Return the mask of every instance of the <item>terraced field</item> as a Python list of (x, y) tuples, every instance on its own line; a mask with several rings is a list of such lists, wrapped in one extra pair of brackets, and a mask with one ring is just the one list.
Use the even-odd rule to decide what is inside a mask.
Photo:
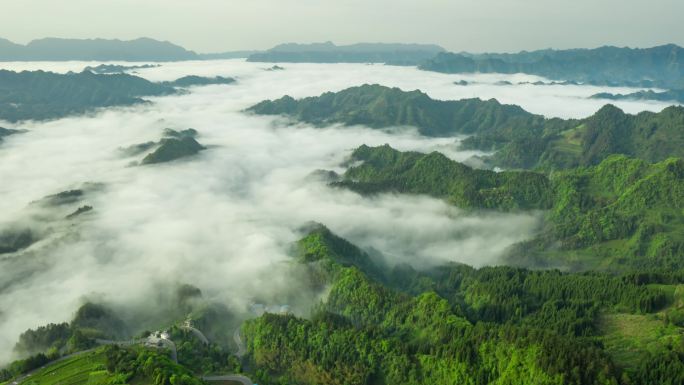
[(70, 358), (40, 370), (22, 381), (22, 385), (73, 385), (94, 384), (101, 383), (112, 376), (105, 370), (105, 358), (102, 350), (97, 350)]

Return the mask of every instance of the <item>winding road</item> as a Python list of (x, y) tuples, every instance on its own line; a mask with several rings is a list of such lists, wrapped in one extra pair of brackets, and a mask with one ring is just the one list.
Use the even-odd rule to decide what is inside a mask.
[[(64, 356), (52, 361), (41, 367), (33, 370), (17, 378), (9, 384), (12, 385), (18, 385), (37, 372), (45, 368), (79, 355), (94, 351), (97, 348), (93, 348)], [(254, 385), (254, 382), (249, 378), (245, 376), (237, 374), (227, 374), (223, 375), (202, 376), (203, 381), (212, 382), (230, 381), (242, 383), (244, 385)], [(100, 339), (94, 341), (99, 345), (106, 345), (129, 346), (144, 343), (146, 340), (132, 340), (120, 341)], [(234, 354), (241, 359), (246, 353), (246, 349), (240, 335), (240, 328), (238, 327), (234, 332), (233, 337), (238, 349)], [(171, 351), (171, 357), (174, 362), (178, 363), (176, 344), (169, 339), (159, 339), (160, 342)], [(189, 330), (204, 343), (208, 345), (209, 341), (201, 331), (191, 326), (183, 326), (182, 329)]]
[(239, 375), (219, 375), (217, 376), (203, 376), (202, 379), (207, 382), (224, 381), (228, 381), (239, 382), (245, 385), (254, 385), (254, 382), (249, 378), (245, 376)]
[(209, 343), (209, 342), (205, 335), (199, 330), (191, 326), (181, 326), (180, 328), (191, 332), (206, 345), (210, 344)]

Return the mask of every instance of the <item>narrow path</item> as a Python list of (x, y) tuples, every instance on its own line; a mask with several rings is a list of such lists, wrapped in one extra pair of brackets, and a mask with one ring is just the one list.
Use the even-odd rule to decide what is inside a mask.
[[(19, 385), (28, 378), (37, 372), (45, 368), (76, 356), (94, 351), (97, 348), (93, 348), (85, 350), (67, 355), (50, 362), (19, 377), (8, 384), (12, 385)], [(226, 375), (203, 376), (202, 379), (209, 382), (216, 381), (230, 381), (239, 382), (245, 385), (254, 385), (254, 382), (246, 376), (235, 374), (224, 374)], [(144, 340), (129, 340), (121, 341), (101, 339), (94, 339), (98, 345), (106, 345), (129, 346), (144, 343)], [(246, 349), (240, 335), (240, 328), (238, 327), (233, 334), (233, 338), (238, 348), (235, 355), (241, 358), (246, 354)], [(178, 363), (176, 344), (172, 341), (167, 339), (159, 339), (160, 342), (170, 349), (171, 353), (171, 357), (174, 362)], [(184, 326), (181, 328), (192, 331), (204, 344), (209, 344), (208, 340), (201, 331), (193, 327)]]
[(210, 344), (209, 343), (209, 342), (205, 335), (199, 330), (191, 326), (180, 326), (181, 329), (190, 331), (199, 339), (206, 345)]

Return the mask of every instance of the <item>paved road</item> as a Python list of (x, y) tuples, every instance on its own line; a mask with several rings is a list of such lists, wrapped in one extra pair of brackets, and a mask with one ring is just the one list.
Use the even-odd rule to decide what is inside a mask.
[(254, 382), (250, 378), (240, 375), (220, 375), (216, 376), (203, 376), (202, 379), (207, 382), (220, 381), (230, 381), (239, 382), (245, 385), (254, 385)]
[(140, 340), (131, 340), (121, 341), (113, 340), (99, 339), (95, 339), (95, 342), (100, 345), (108, 345), (127, 346), (131, 346), (143, 342)]
[(190, 331), (199, 339), (206, 345), (210, 344), (209, 343), (209, 342), (205, 335), (199, 330), (193, 327), (189, 326), (182, 326), (179, 328)]
[[(70, 354), (50, 362), (43, 366), (21, 376), (14, 380), (10, 385), (18, 385), (37, 372), (45, 368), (79, 355), (94, 351), (96, 348), (90, 349)], [(253, 381), (247, 377), (241, 375), (231, 374), (226, 375), (208, 376), (201, 377), (206, 381), (232, 381), (239, 382), (245, 385), (254, 385)], [(94, 341), (99, 345), (107, 345), (130, 346), (145, 342), (142, 340), (132, 340), (120, 341), (100, 339)], [(239, 350), (234, 354), (241, 358), (246, 354), (246, 349), (240, 335), (240, 328), (237, 328), (233, 335), (234, 340)], [(171, 357), (176, 363), (178, 362), (176, 345), (172, 340), (160, 339), (163, 344), (171, 350)], [(203, 343), (208, 344), (209, 342), (202, 332), (192, 327), (184, 327), (183, 328), (187, 330), (191, 330)]]

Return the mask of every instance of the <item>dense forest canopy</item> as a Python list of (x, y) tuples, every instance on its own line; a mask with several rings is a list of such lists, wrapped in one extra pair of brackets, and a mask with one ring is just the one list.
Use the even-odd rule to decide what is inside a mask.
[(653, 164), (619, 155), (610, 156), (597, 166), (544, 174), (539, 172), (519, 171), (498, 172), (475, 169), (451, 160), (439, 153), (400, 152), (386, 145), (378, 147), (362, 146), (353, 151), (350, 161), (354, 165), (346, 170), (341, 180), (332, 184), (366, 194), (389, 192), (430, 195), (466, 209), (513, 210), (546, 210), (545, 230), (536, 239), (517, 246), (507, 261), (519, 265), (556, 266), (577, 269), (597, 268), (607, 270), (623, 270), (627, 268), (684, 268), (684, 215), (684, 159), (674, 158)]

